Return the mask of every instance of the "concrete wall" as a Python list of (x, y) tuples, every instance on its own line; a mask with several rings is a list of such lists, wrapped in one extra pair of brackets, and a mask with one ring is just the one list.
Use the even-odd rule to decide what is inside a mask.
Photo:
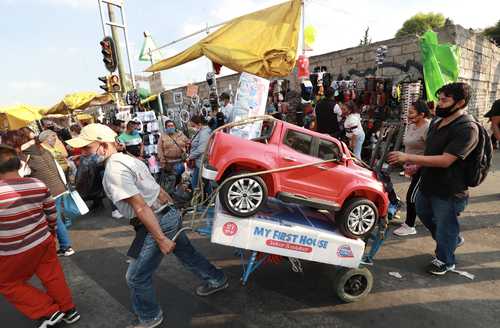
[[(396, 82), (404, 79), (417, 80), (423, 78), (419, 41), (416, 35), (377, 42), (365, 47), (355, 47), (310, 57), (310, 65), (311, 71), (316, 66), (325, 66), (335, 79), (341, 74), (346, 78), (361, 81), (368, 76), (379, 76), (391, 78)], [(438, 31), (440, 43), (448, 42), (459, 45), (461, 50), (461, 63), (460, 80), (470, 83), (474, 92), (469, 111), (474, 115), (480, 117), (490, 108), (493, 101), (500, 97), (500, 49), (480, 35), (465, 29), (457, 25), (449, 25)], [(219, 92), (228, 91), (230, 83), (234, 92), (237, 87), (239, 74), (234, 74), (217, 79)], [(378, 71), (375, 62), (375, 50), (382, 45), (387, 45), (388, 51), (384, 64)], [(180, 91), (185, 95), (185, 87), (166, 91), (163, 96), (165, 107), (172, 106), (172, 93)], [(208, 88), (206, 82), (199, 82), (199, 93), (201, 98), (208, 98)], [(291, 83), (291, 88), (299, 91), (299, 81), (295, 78), (295, 72), (288, 77)]]

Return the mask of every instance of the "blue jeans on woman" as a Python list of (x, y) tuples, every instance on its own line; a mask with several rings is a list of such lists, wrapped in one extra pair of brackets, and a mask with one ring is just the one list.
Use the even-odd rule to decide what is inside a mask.
[[(198, 183), (199, 175), (201, 171), (200, 166), (199, 168), (197, 164), (193, 170), (191, 179), (191, 183), (193, 191), (198, 187)], [(211, 181), (205, 179), (201, 179), (203, 180), (205, 194), (209, 195), (212, 193), (213, 189), (211, 183)]]
[(56, 215), (56, 235), (59, 243), (59, 247), (61, 250), (65, 250), (71, 247), (71, 241), (68, 233), (67, 228), (64, 222), (63, 211), (63, 196), (58, 196), (60, 197), (55, 198), (56, 210), (57, 214)]
[(361, 134), (356, 136), (356, 143), (353, 148), (353, 152), (358, 159), (362, 159), (361, 158), (362, 147), (365, 139), (365, 134), (364, 132)]
[(461, 198), (456, 197), (442, 198), (435, 196), (428, 196), (419, 191), (416, 200), (416, 212), (422, 222), (431, 233), (432, 237), (436, 242), (436, 255), (437, 259), (443, 262), (448, 266), (455, 265), (455, 252), (459, 239), (460, 229), (458, 219), (459, 214), (465, 209), (469, 197)]
[[(129, 266), (126, 274), (126, 278), (131, 294), (133, 311), (139, 317), (139, 321), (143, 323), (150, 321), (158, 317), (161, 313), (161, 309), (158, 303), (153, 283), (153, 275), (163, 258), (163, 254), (160, 250), (156, 242), (148, 232), (137, 259), (132, 259)], [(193, 247), (184, 232), (179, 235), (176, 241), (176, 245), (173, 254), (179, 259), (182, 264), (199, 278), (214, 287), (218, 287), (225, 283), (226, 279), (222, 270), (216, 268), (202, 255)], [(161, 229), (168, 238), (172, 238), (181, 226), (181, 217), (179, 212), (172, 207), (166, 214), (158, 218)]]

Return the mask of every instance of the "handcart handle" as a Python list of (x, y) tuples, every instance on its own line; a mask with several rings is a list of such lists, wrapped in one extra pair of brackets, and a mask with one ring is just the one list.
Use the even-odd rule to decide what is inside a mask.
[(176, 234), (175, 234), (171, 240), (175, 242), (176, 240), (182, 232), (190, 230), (192, 231), (193, 229), (190, 227), (184, 227), (180, 229), (179, 229)]

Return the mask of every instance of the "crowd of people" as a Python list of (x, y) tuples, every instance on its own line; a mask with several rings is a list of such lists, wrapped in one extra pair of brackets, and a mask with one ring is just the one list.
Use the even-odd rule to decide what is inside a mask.
[[(75, 254), (68, 231), (72, 223), (64, 214), (63, 203), (70, 187), (76, 189), (93, 210), (101, 208), (106, 198), (111, 200), (112, 218), (129, 220), (136, 234), (127, 254), (131, 259), (125, 276), (132, 300), (132, 307), (138, 321), (130, 326), (137, 328), (155, 327), (163, 321), (163, 313), (155, 294), (152, 278), (164, 255), (172, 253), (203, 282), (194, 292), (200, 296), (207, 296), (229, 287), (227, 277), (192, 246), (184, 232), (173, 240), (181, 224), (181, 214), (174, 205), (178, 187), (192, 192), (198, 184), (202, 157), (214, 128), (234, 120), (229, 94), (221, 94), (221, 100), (224, 104), (220, 115), (214, 114), (211, 123), (196, 115), (190, 118), (191, 139), (178, 129), (172, 120), (164, 121), (165, 129), (158, 142), (158, 158), (162, 169), (158, 179), (153, 176), (144, 160), (144, 145), (138, 128), (139, 122), (114, 120), (107, 124), (72, 125), (69, 129), (60, 128), (49, 120), (42, 121), (42, 130), (37, 137), (29, 127), (3, 134), (0, 149), (0, 293), (20, 311), (31, 319), (39, 321), (38, 327), (51, 327), (61, 321), (71, 324), (80, 319), (57, 257)], [(478, 144), (479, 130), (466, 111), (471, 92), (466, 83), (453, 83), (438, 89), (439, 100), (435, 117), (431, 122), (429, 107), (424, 101), (416, 101), (409, 110), (410, 125), (404, 139), (405, 152), (391, 152), (387, 161), (393, 165), (402, 164), (411, 181), (406, 198), (406, 222), (393, 232), (400, 237), (415, 234), (415, 221), (418, 216), (436, 242), (436, 254), (428, 269), (429, 273), (441, 275), (455, 268), (455, 251), (464, 241), (460, 234), (458, 216), (465, 209), (468, 199), (468, 183), (464, 171), (464, 162)], [(316, 131), (345, 139), (356, 157), (361, 158), (361, 151), (365, 138), (358, 105), (353, 101), (339, 103), (335, 101), (333, 89), (326, 87), (324, 96), (313, 109), (302, 104), (297, 105), (313, 113)], [(497, 99), (488, 115), (493, 125), (493, 135), (500, 141), (500, 103)], [(38, 276), (47, 291), (41, 291), (28, 283), (33, 274)], [(268, 113), (280, 119), (285, 112), (275, 110), (270, 103)], [(187, 170), (191, 172), (191, 181), (184, 179)], [(210, 184), (206, 183), (204, 192), (211, 193)]]

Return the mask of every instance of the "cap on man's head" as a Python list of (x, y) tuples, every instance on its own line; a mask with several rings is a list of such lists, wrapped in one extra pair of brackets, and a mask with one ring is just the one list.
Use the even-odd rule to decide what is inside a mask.
[(127, 126), (138, 125), (142, 124), (141, 123), (141, 121), (137, 118), (133, 118), (135, 119), (132, 119), (127, 122)]
[(117, 135), (111, 128), (102, 124), (94, 123), (86, 126), (82, 129), (79, 136), (75, 138), (66, 141), (71, 147), (76, 148), (81, 148), (86, 146), (96, 141), (99, 142), (114, 142)]

